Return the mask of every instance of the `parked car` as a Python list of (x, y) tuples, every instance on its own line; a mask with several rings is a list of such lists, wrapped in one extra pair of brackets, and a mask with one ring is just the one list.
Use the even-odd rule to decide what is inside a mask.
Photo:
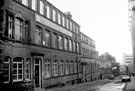
[(109, 74), (108, 77), (108, 79), (115, 79), (114, 75), (113, 74)]
[(130, 82), (131, 80), (130, 76), (126, 75), (123, 75), (121, 79), (123, 83), (124, 82)]

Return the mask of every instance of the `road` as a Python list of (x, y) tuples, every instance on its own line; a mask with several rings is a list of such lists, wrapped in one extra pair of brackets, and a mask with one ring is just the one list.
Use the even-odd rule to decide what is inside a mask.
[[(123, 91), (123, 89), (125, 85), (125, 83), (119, 82), (113, 82), (103, 85), (98, 86), (96, 90), (93, 91)], [(88, 91), (88, 90), (87, 89), (87, 91)], [(89, 91), (90, 91), (90, 90), (89, 89)]]
[(117, 78), (113, 80), (109, 80), (111, 81), (107, 83), (99, 83), (95, 85), (91, 86), (88, 85), (86, 86), (81, 87), (71, 90), (68, 91), (124, 91), (122, 89), (124, 88), (125, 84), (126, 83), (121, 82), (121, 79), (119, 78)]
[(117, 77), (113, 80), (104, 79), (102, 80), (97, 81), (82, 83), (83, 84), (78, 84), (70, 86), (66, 86), (61, 88), (57, 88), (45, 90), (48, 91), (124, 91), (122, 89), (126, 87), (126, 83), (120, 81), (122, 80), (118, 77)]

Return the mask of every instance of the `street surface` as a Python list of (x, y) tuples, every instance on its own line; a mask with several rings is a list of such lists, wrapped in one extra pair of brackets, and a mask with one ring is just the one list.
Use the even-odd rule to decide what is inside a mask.
[[(123, 89), (125, 85), (125, 83), (119, 82), (113, 82), (103, 85), (97, 87), (97, 90), (93, 90), (96, 91), (123, 91)], [(90, 90), (89, 89), (89, 91), (90, 91)]]
[(102, 83), (100, 84), (101, 83), (96, 84), (93, 86), (86, 86), (88, 87), (84, 86), (86, 87), (81, 87), (77, 89), (73, 90), (69, 90), (72, 91), (123, 91), (123, 89), (126, 83), (121, 82), (121, 79), (117, 77), (116, 79), (112, 80), (110, 80), (110, 82), (103, 84)]
[(68, 86), (61, 88), (46, 90), (47, 91), (123, 91), (123, 89), (126, 85), (126, 83), (120, 81), (122, 80), (118, 77), (117, 76), (114, 80), (104, 79), (99, 81), (87, 82), (81, 84), (70, 86)]
[(128, 83), (122, 82), (121, 83), (121, 78), (119, 77), (115, 77), (115, 78), (114, 80), (104, 79), (98, 81), (88, 82), (87, 82), (80, 84), (70, 86), (66, 86), (61, 88), (48, 89), (44, 91), (135, 91), (135, 77), (131, 77), (131, 82), (126, 82)]

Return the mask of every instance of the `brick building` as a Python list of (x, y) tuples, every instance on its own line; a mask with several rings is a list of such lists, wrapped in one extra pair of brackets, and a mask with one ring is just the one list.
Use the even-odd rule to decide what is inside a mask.
[(128, 6), (129, 12), (128, 10), (129, 20), (129, 29), (131, 33), (132, 49), (133, 55), (133, 67), (135, 72), (135, 1), (133, 0), (128, 0)]
[[(43, 89), (45, 89), (57, 86), (62, 86), (72, 84), (76, 84), (81, 82), (83, 78), (83, 61), (81, 61), (81, 46), (80, 29), (80, 25), (73, 20), (70, 12), (64, 13), (57, 8), (46, 0), (1, 0), (0, 7), (0, 18), (1, 16), (0, 23), (0, 77), (3, 78), (1, 82), (1, 87), (6, 87), (3, 89), (13, 89), (13, 91), (17, 90), (17, 91), (25, 89), (33, 90), (37, 91)], [(91, 51), (89, 55), (91, 59), (92, 64), (90, 65), (92, 74), (88, 75), (91, 77), (90, 80), (95, 80), (95, 77), (98, 70), (94, 68), (96, 65), (95, 61), (97, 57), (97, 53), (95, 49), (95, 45), (93, 39), (89, 46)]]
[(83, 76), (83, 80), (84, 82), (87, 81), (93, 81), (98, 79), (99, 77), (99, 64), (97, 63), (98, 59), (98, 52), (96, 50), (95, 45), (95, 41), (83, 33), (81, 31), (81, 62), (83, 63), (82, 66), (83, 70), (82, 68), (83, 73), (82, 71)]
[(36, 90), (44, 88), (49, 88), (55, 86), (71, 84), (79, 83), (82, 77), (81, 70), (79, 69), (80, 63), (81, 65), (80, 58), (80, 25), (75, 22), (71, 17), (70, 13), (65, 14), (58, 9), (46, 0), (2, 0), (0, 4), (1, 8), (0, 10), (2, 19), (1, 20), (0, 25), (1, 23), (0, 38), (1, 42), (0, 46), (1, 54), (2, 55), (0, 59), (4, 65), (3, 72), (5, 73), (3, 74), (4, 80), (4, 85), (12, 85), (17, 88), (18, 87), (28, 85), (28, 87), (33, 86)]

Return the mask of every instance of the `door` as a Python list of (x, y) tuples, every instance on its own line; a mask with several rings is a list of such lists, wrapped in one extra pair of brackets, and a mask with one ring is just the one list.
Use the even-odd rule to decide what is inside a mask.
[(85, 78), (86, 80), (85, 76), (86, 78), (86, 67), (85, 66), (87, 65), (83, 65), (83, 80), (85, 83)]
[(35, 57), (34, 60), (34, 68), (35, 72), (34, 70), (35, 80), (35, 87), (37, 88), (41, 87), (41, 58), (39, 57)]

